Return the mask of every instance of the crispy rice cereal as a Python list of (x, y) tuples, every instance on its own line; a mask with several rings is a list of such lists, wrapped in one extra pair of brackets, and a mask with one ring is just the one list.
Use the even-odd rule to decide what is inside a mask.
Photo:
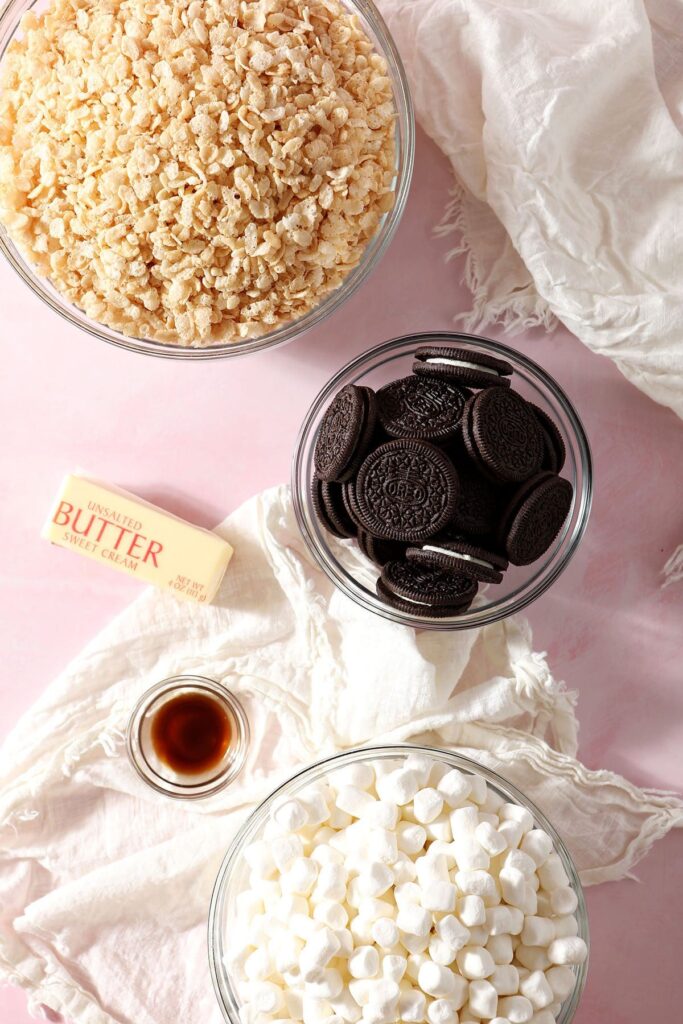
[(31, 263), (88, 316), (130, 335), (189, 346), (256, 336), (303, 315), (354, 268), (393, 200), (395, 111), (386, 65), (357, 21), (335, 0), (56, 0), (44, 15), (26, 14), (21, 38), (9, 47), (0, 82), (0, 219)]

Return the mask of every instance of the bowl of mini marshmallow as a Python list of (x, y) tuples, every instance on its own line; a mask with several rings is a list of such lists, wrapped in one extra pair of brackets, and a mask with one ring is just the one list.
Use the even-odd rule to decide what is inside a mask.
[(458, 753), (432, 748), (400, 745), (357, 749), (319, 761), (282, 784), (253, 812), (233, 842), (218, 873), (209, 914), (209, 960), (217, 999), (227, 1024), (504, 1024), (568, 1024), (574, 1017), (586, 980), (589, 947), (588, 924), (582, 888), (569, 853), (552, 825), (527, 797), (495, 772)]

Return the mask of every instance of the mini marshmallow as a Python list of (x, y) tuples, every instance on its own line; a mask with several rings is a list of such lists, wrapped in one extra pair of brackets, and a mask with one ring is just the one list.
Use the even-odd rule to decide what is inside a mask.
[(389, 918), (384, 917), (378, 919), (373, 922), (371, 931), (372, 939), (377, 945), (384, 949), (392, 949), (399, 941), (400, 935), (398, 927), (395, 922)]
[(250, 945), (257, 947), (266, 942), (276, 923), (272, 915), (258, 914), (253, 916), (247, 927), (247, 937)]
[(263, 840), (257, 840), (244, 848), (243, 855), (250, 867), (252, 874), (258, 878), (269, 878), (275, 873), (276, 867), (270, 843)]
[(353, 937), (349, 929), (345, 927), (338, 929), (333, 929), (340, 942), (340, 949), (337, 956), (341, 958), (348, 958), (353, 951), (354, 947)]
[(501, 821), (510, 820), (518, 822), (521, 826), (524, 833), (530, 831), (533, 827), (533, 816), (527, 809), (517, 804), (511, 803), (504, 803), (498, 811)]
[(421, 952), (417, 954), (410, 954), (407, 958), (407, 966), (406, 973), (407, 979), (409, 979), (416, 982), (419, 974), (419, 970), (424, 963), (428, 962), (429, 958)]
[(344, 981), (340, 972), (334, 968), (323, 968), (316, 976), (314, 980), (306, 982), (305, 989), (305, 996), (311, 996), (326, 999), (334, 998), (340, 994), (344, 987)]
[(336, 804), (331, 807), (328, 823), (334, 829), (340, 830), (350, 826), (353, 820), (351, 815), (337, 807)]
[(290, 933), (284, 933), (278, 937), (274, 943), (273, 960), (278, 973), (290, 972), (298, 968), (300, 955), (304, 947), (304, 943), (302, 939)]
[(370, 944), (372, 941), (372, 933), (374, 922), (360, 915), (358, 915), (350, 921), (349, 928), (353, 938), (357, 944)]
[(516, 947), (515, 954), (516, 958), (523, 967), (527, 968), (530, 972), (538, 970), (545, 970), (550, 964), (547, 948), (540, 946), (529, 946), (521, 943)]
[(537, 916), (537, 898), (536, 893), (532, 885), (526, 880), (524, 888), (524, 895), (523, 900), (520, 904), (519, 908), (523, 911), (525, 915), (532, 916)]
[(569, 966), (552, 966), (545, 973), (545, 977), (553, 993), (554, 999), (562, 1002), (570, 995), (574, 988), (576, 983), (576, 976)]
[(498, 997), (496, 990), (490, 982), (485, 980), (474, 980), (470, 983), (469, 990), (469, 1007), (472, 1013), (482, 1018), (489, 1019), (495, 1017), (497, 1011)]
[(518, 908), (502, 905), (486, 909), (486, 926), (492, 936), (500, 935), (507, 933), (513, 935), (520, 934), (524, 923), (524, 913)]
[(538, 946), (547, 947), (552, 943), (555, 937), (555, 926), (551, 919), (535, 916), (527, 916), (524, 925), (521, 935), (521, 940), (524, 945), (529, 946)]
[(331, 959), (336, 956), (340, 949), (340, 940), (330, 928), (322, 927), (308, 938), (302, 951), (299, 960), (302, 977), (304, 981), (314, 980), (318, 972), (325, 968)]
[(401, 884), (408, 881), (414, 881), (417, 877), (417, 872), (414, 863), (408, 855), (402, 851), (399, 851), (396, 860), (391, 866), (393, 878), (395, 884)]
[(319, 902), (315, 907), (313, 913), (314, 919), (319, 921), (333, 930), (342, 929), (348, 924), (349, 915), (342, 903), (329, 899), (326, 899)]
[(449, 869), (456, 866), (456, 861), (453, 848), (453, 841), (449, 841), (433, 840), (425, 852), (426, 857), (433, 857), (440, 856), (444, 858)]
[(512, 906), (521, 907), (524, 905), (526, 898), (526, 885), (525, 876), (516, 868), (502, 868), (499, 874), (499, 881), (503, 897), (506, 902)]
[(305, 806), (300, 800), (292, 799), (284, 802), (277, 807), (273, 812), (273, 818), (278, 825), (285, 831), (290, 832), (296, 832), (303, 828), (308, 822), (308, 814)]
[(434, 841), (449, 842), (452, 840), (453, 836), (449, 815), (443, 812), (438, 818), (424, 826), (427, 834), (428, 838)]
[(553, 851), (553, 842), (551, 838), (544, 830), (538, 829), (532, 829), (525, 834), (520, 845), (521, 850), (533, 859), (537, 867), (545, 863), (548, 857)]
[(454, 975), (451, 969), (428, 960), (420, 968), (418, 975), (418, 986), (427, 994), (436, 997), (448, 997), (454, 990)]
[(290, 1017), (295, 1020), (303, 1020), (303, 991), (300, 989), (284, 989), (284, 999), (287, 1011)]
[(369, 1003), (373, 1006), (385, 1012), (396, 1006), (400, 997), (400, 990), (399, 986), (396, 982), (383, 978), (368, 981), (369, 989)]
[(408, 882), (395, 887), (394, 892), (394, 899), (398, 907), (401, 908), (410, 904), (419, 905), (421, 898), (421, 889), (419, 885), (413, 882)]
[(373, 800), (371, 805), (366, 808), (362, 815), (362, 820), (373, 826), (385, 829), (394, 830), (397, 825), (399, 814), (399, 810), (397, 805), (383, 800)]
[(578, 923), (576, 918), (572, 915), (566, 915), (564, 916), (555, 918), (553, 922), (555, 929), (555, 937), (560, 938), (569, 937), (578, 935)]
[(362, 900), (359, 909), (359, 915), (371, 923), (380, 918), (394, 918), (397, 913), (396, 906), (391, 902), (374, 897), (367, 897)]
[(307, 814), (307, 826), (320, 826), (329, 819), (330, 813), (330, 809), (328, 805), (327, 799), (332, 797), (329, 791), (326, 787), (319, 789), (309, 789), (300, 797), (300, 801), (303, 805)]
[(358, 979), (375, 977), (379, 973), (380, 965), (379, 954), (373, 946), (365, 945), (356, 947), (348, 961), (348, 969), (351, 976)]
[(509, 1024), (525, 1024), (530, 1021), (533, 1015), (533, 1008), (531, 1003), (526, 997), (516, 995), (505, 997), (499, 1000), (498, 1011), (511, 1022)]
[(485, 801), (481, 806), (483, 811), (496, 814), (496, 816), (505, 802), (505, 798), (487, 784), (487, 792)]
[(505, 838), (508, 848), (512, 849), (518, 847), (522, 839), (524, 832), (520, 823), (512, 820), (503, 820), (498, 828), (498, 832)]
[(273, 965), (268, 951), (265, 947), (261, 947), (249, 955), (244, 964), (244, 972), (247, 978), (251, 981), (260, 981), (268, 979), (273, 972)]
[(471, 780), (472, 777), (466, 775), (457, 768), (453, 768), (444, 775), (439, 781), (436, 787), (439, 793), (447, 805), (452, 808), (456, 808), (468, 798), (472, 787)]
[(338, 808), (356, 818), (361, 818), (364, 812), (376, 802), (372, 796), (367, 792), (356, 787), (348, 785), (338, 790), (335, 803)]
[(398, 911), (396, 918), (397, 925), (400, 931), (408, 935), (421, 936), (426, 936), (431, 929), (432, 921), (430, 912), (422, 907), (415, 904), (407, 904)]
[(426, 855), (419, 858), (415, 861), (415, 866), (419, 883), (423, 887), (436, 881), (449, 881), (448, 865), (445, 857), (440, 855), (436, 856), (428, 856)]
[(438, 936), (434, 934), (429, 941), (429, 956), (434, 962), (443, 966), (449, 966), (455, 959), (457, 951), (455, 948)]
[(346, 897), (347, 879), (347, 872), (342, 865), (329, 863), (320, 866), (313, 896), (316, 900), (325, 899), (341, 902)]
[(578, 899), (574, 890), (570, 886), (559, 887), (552, 892), (550, 899), (553, 913), (559, 916), (573, 914), (578, 905)]
[(323, 998), (304, 994), (302, 1005), (302, 1016), (303, 1024), (326, 1024), (331, 1015), (329, 1003)]
[(237, 894), (235, 905), (237, 918), (247, 920), (256, 915), (264, 912), (264, 904), (260, 895), (250, 890), (246, 890)]
[(428, 949), (430, 938), (429, 934), (419, 936), (407, 933), (403, 933), (400, 939), (400, 943), (405, 950), (409, 953), (423, 953)]
[(457, 962), (461, 975), (469, 980), (480, 980), (491, 976), (495, 969), (495, 964), (490, 954), (485, 948), (476, 946), (466, 946), (457, 953)]
[(477, 806), (472, 803), (457, 807), (451, 812), (450, 817), (451, 828), (454, 839), (459, 837), (464, 834), (474, 834), (479, 823), (479, 812)]
[(402, 980), (407, 968), (407, 957), (394, 954), (383, 957), (381, 963), (381, 972), (383, 977), (388, 980), (398, 983)]
[(403, 806), (409, 803), (414, 797), (420, 786), (420, 776), (418, 772), (405, 768), (399, 768), (377, 779), (376, 784), (377, 793), (380, 799)]
[(431, 787), (419, 790), (415, 795), (413, 803), (413, 813), (416, 821), (423, 824), (427, 824), (432, 822), (439, 817), (443, 808), (443, 798), (436, 789)]
[(502, 853), (507, 847), (507, 843), (504, 836), (489, 822), (480, 820), (480, 824), (475, 829), (475, 836), (480, 846), (489, 856), (493, 857)]
[(295, 859), (303, 857), (304, 853), (303, 843), (299, 835), (291, 833), (286, 833), (271, 840), (271, 854), (278, 871), (284, 872)]
[(551, 963), (557, 965), (561, 965), (580, 964), (584, 962), (588, 954), (587, 946), (584, 940), (577, 936), (570, 936), (556, 939), (555, 939), (548, 948), (548, 956)]
[(487, 906), (495, 905), (501, 901), (494, 877), (484, 870), (468, 870), (466, 871), (458, 871), (455, 875), (455, 882), (461, 892), (465, 895), (478, 895)]
[(470, 937), (470, 932), (454, 915), (447, 915), (436, 923), (436, 931), (438, 936), (452, 948), (457, 952), (469, 943)]
[(427, 1018), (430, 1024), (458, 1024), (458, 1014), (452, 1001), (445, 999), (435, 999), (429, 1006), (427, 1010)]
[(366, 790), (370, 789), (375, 783), (375, 772), (370, 764), (357, 762), (348, 764), (340, 768), (335, 770), (331, 777), (331, 781), (338, 790), (344, 786), (353, 786), (359, 789)]
[(456, 886), (448, 882), (440, 881), (433, 881), (423, 888), (421, 900), (422, 906), (426, 909), (434, 912), (447, 913), (455, 909), (457, 891)]
[(530, 1024), (556, 1024), (557, 1014), (559, 1014), (561, 1007), (555, 1013), (549, 1008), (536, 1012), (531, 1019)]
[(521, 982), (520, 989), (521, 994), (529, 1000), (535, 1010), (541, 1010), (552, 1004), (555, 997), (552, 989), (545, 976), (544, 971), (534, 971), (526, 978)]
[(493, 828), (497, 830), (500, 824), (500, 820), (497, 814), (486, 812), (480, 809), (479, 814), (479, 819), (480, 823), (485, 823), (490, 824)]
[(551, 895), (543, 890), (539, 890), (537, 893), (537, 915), (545, 917), (552, 917), (553, 914), (551, 902)]
[(358, 1005), (362, 1007), (367, 1006), (370, 1001), (370, 989), (371, 979), (352, 979), (348, 984), (348, 988), (353, 998)]
[(560, 856), (553, 852), (542, 865), (537, 870), (538, 876), (543, 888), (549, 892), (561, 887), (565, 887), (569, 885), (569, 880), (561, 861)]
[(252, 890), (259, 895), (265, 905), (269, 906), (282, 895), (281, 878), (279, 882), (274, 879), (267, 879), (255, 876), (253, 872), (249, 874), (249, 884)]
[(391, 865), (395, 862), (398, 854), (397, 837), (395, 833), (389, 830), (380, 828), (372, 828), (369, 833), (367, 847), (367, 854), (370, 859)]
[(505, 964), (511, 964), (514, 957), (514, 953), (511, 936), (508, 934), (500, 934), (495, 936), (491, 936), (486, 944), (487, 949), (491, 955), (496, 965)]
[(424, 846), (427, 836), (424, 827), (418, 824), (406, 821), (400, 821), (397, 827), (397, 844), (399, 849), (405, 853), (411, 855), (417, 854)]
[(362, 1012), (352, 995), (348, 987), (345, 987), (339, 995), (330, 999), (330, 1004), (335, 1014), (348, 1024), (356, 1024), (361, 1018)]
[(497, 965), (493, 973), (489, 979), (499, 996), (514, 995), (519, 992), (520, 981), (518, 969), (512, 965)]
[(420, 754), (416, 752), (408, 755), (404, 762), (404, 766), (417, 774), (420, 786), (425, 787), (429, 781), (433, 768), (437, 767), (431, 755)]
[(480, 926), (485, 924), (487, 911), (483, 899), (477, 895), (468, 895), (457, 900), (457, 906), (456, 913), (462, 924), (469, 928)]
[(486, 946), (489, 939), (489, 934), (487, 928), (480, 926), (475, 926), (470, 929), (470, 940), (469, 945)]
[(293, 915), (299, 915), (309, 918), (309, 904), (305, 896), (299, 895), (292, 893), (286, 893), (273, 903), (272, 915), (278, 920), (288, 925)]
[(275, 1014), (284, 1008), (284, 1004), (283, 991), (281, 987), (271, 982), (263, 981), (251, 983), (248, 990), (248, 998), (250, 1007), (258, 1013), (269, 1014)]
[(366, 896), (374, 897), (378, 897), (387, 892), (395, 880), (393, 870), (386, 865), (377, 861), (368, 864), (363, 873), (358, 876), (359, 888)]
[(306, 896), (310, 893), (316, 881), (318, 874), (318, 864), (308, 857), (297, 857), (290, 865), (286, 872), (281, 875), (281, 885), (283, 891)]
[(412, 988), (411, 991), (402, 992), (399, 997), (397, 1009), (400, 1020), (414, 1024), (420, 1024), (425, 1020), (426, 1008), (426, 999), (424, 993)]
[[(481, 869), (488, 870), (490, 865), (490, 858), (477, 839), (475, 830), (474, 835), (468, 834), (455, 836), (452, 845), (453, 854), (459, 870)], [(477, 828), (481, 828), (480, 824)]]
[(536, 867), (534, 860), (520, 849), (512, 849), (507, 854), (504, 861), (504, 866), (515, 868), (520, 871), (528, 879), (535, 875)]

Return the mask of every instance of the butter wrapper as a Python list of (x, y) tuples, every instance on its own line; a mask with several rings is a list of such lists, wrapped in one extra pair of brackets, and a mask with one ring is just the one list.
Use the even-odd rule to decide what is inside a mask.
[(125, 491), (74, 473), (65, 478), (41, 536), (54, 544), (66, 548), (172, 593), (180, 599), (208, 603), (214, 598), (233, 553), (231, 545), (210, 531), (191, 524)]

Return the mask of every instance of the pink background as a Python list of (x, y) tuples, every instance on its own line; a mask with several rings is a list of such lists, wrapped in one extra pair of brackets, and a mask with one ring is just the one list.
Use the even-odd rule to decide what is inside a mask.
[[(1, 331), (4, 365), (0, 385), (3, 433), (0, 453), (2, 557), (0, 593), (4, 664), (0, 686), (0, 738), (80, 648), (138, 593), (139, 583), (42, 542), (38, 533), (63, 474), (77, 467), (134, 491), (202, 525), (212, 526), (259, 489), (287, 479), (297, 429), (310, 401), (333, 371), (355, 354), (387, 338), (413, 330), (449, 329), (454, 313), (468, 308), (468, 295), (459, 282), (463, 266), (443, 261), (450, 240), (435, 240), (430, 229), (440, 218), (451, 180), (445, 158), (420, 135), (412, 196), (396, 240), (369, 284), (326, 324), (284, 348), (241, 359), (198, 364), (161, 361), (118, 351), (61, 322), (31, 294), (6, 265), (0, 265)], [(681, 685), (681, 584), (661, 591), (661, 566), (683, 535), (680, 468), (681, 426), (675, 416), (632, 388), (609, 361), (592, 354), (562, 328), (547, 338), (539, 332), (504, 340), (540, 361), (561, 383), (577, 405), (594, 448), (596, 495), (591, 523), (579, 554), (551, 592), (528, 610), (537, 649), (547, 650), (554, 674), (580, 693), (581, 757), (590, 766), (616, 770), (638, 784), (683, 791), (683, 689)], [(638, 879), (589, 889), (592, 956), (587, 991), (576, 1018), (578, 1024), (637, 1024), (680, 1020), (683, 868), (683, 832), (663, 840), (637, 869)], [(29, 1019), (22, 991), (0, 989), (0, 1022), (22, 1024)]]

